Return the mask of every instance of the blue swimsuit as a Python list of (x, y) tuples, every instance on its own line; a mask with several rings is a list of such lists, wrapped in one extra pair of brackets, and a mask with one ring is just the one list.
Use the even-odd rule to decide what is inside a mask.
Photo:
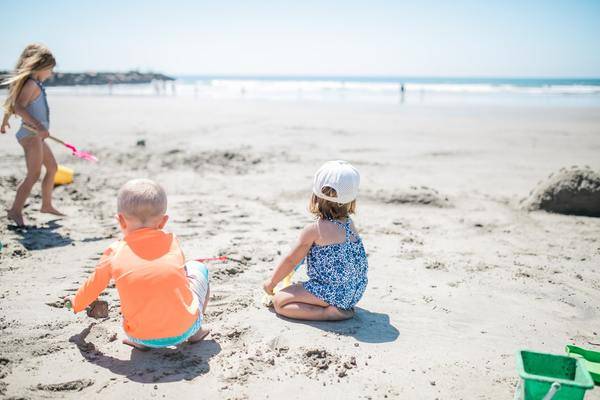
[[(42, 83), (38, 80), (32, 79), (38, 86), (41, 91), (40, 95), (29, 104), (26, 108), (27, 112), (34, 118), (38, 120), (46, 129), (49, 129), (49, 109), (46, 96), (45, 89)], [(22, 125), (16, 133), (17, 141), (25, 137), (36, 134)]]
[(367, 277), (368, 263), (366, 253), (361, 238), (350, 230), (351, 221), (349, 217), (345, 224), (335, 220), (328, 220), (345, 229), (345, 239), (343, 243), (320, 246), (316, 244), (312, 245), (307, 256), (307, 272), (309, 280), (303, 284), (306, 290), (329, 304), (345, 310), (350, 309), (360, 300), (367, 286)]

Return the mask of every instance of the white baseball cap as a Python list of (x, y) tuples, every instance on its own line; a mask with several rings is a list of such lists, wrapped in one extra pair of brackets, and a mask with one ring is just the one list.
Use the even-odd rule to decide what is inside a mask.
[[(360, 180), (360, 176), (357, 170), (348, 162), (340, 160), (326, 162), (315, 174), (313, 184), (313, 193), (319, 198), (334, 202), (341, 204), (346, 204), (351, 202), (357, 198)], [(337, 197), (326, 196), (322, 191), (324, 187), (330, 187), (336, 191)]]

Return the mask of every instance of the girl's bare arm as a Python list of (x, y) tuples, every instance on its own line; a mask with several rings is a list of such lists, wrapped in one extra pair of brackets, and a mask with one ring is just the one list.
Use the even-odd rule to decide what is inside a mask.
[(263, 287), (267, 293), (272, 294), (276, 285), (289, 274), (300, 261), (307, 255), (310, 248), (319, 235), (315, 224), (313, 223), (303, 229), (297, 242), (288, 254), (276, 267), (271, 278), (264, 282)]
[(9, 120), (10, 116), (11, 115), (7, 112), (5, 112), (3, 118), (0, 128), (0, 132), (1, 134), (5, 134), (6, 133), (6, 129), (7, 127), (10, 128)]

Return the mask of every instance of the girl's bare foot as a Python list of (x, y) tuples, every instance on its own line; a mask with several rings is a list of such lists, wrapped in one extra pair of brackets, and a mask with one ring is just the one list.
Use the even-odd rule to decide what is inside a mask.
[(57, 210), (52, 206), (44, 206), (39, 210), (43, 213), (47, 213), (52, 214), (58, 216), (64, 216), (66, 215)]
[(19, 227), (24, 227), (25, 225), (22, 213), (21, 212), (17, 212), (13, 210), (7, 210), (7, 217), (14, 222)]
[(190, 343), (196, 343), (201, 341), (210, 333), (210, 329), (201, 328), (201, 329), (189, 338), (186, 340)]
[(344, 310), (343, 310), (331, 305), (326, 308), (326, 314), (329, 320), (336, 321), (344, 320), (352, 318), (354, 315), (354, 309)]
[(132, 347), (138, 350), (143, 351), (145, 352), (150, 350), (150, 348), (146, 346), (133, 342), (127, 339), (123, 339), (122, 342), (124, 344)]

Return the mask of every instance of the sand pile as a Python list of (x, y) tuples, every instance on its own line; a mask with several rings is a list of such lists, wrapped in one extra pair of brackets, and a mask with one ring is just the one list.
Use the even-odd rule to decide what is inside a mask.
[(398, 190), (391, 192), (380, 190), (368, 197), (376, 201), (379, 201), (388, 204), (400, 204), (421, 205), (425, 205), (442, 208), (448, 207), (451, 205), (448, 198), (435, 189), (425, 186), (410, 186), (410, 187), (402, 190)]
[(523, 201), (524, 206), (530, 210), (535, 210), (540, 209), (556, 213), (600, 217), (600, 173), (586, 167), (584, 168), (574, 166), (569, 169), (563, 168), (556, 173), (550, 175), (547, 180), (539, 183), (537, 188), (532, 191), (527, 199)]

